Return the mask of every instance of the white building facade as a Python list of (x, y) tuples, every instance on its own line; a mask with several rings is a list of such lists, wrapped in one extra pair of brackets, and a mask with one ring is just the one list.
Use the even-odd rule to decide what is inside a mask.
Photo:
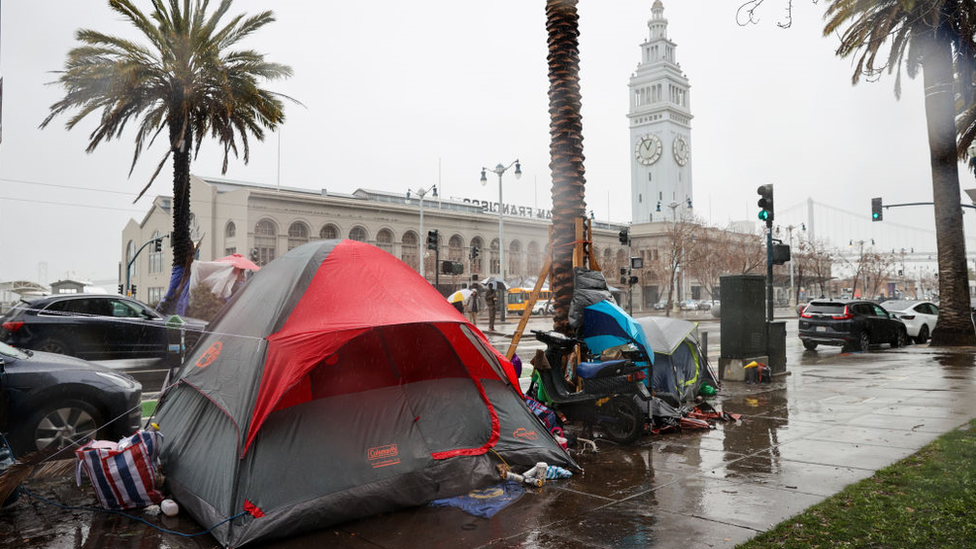
[(636, 224), (670, 219), (678, 206), (691, 207), (692, 183), (690, 85), (677, 60), (675, 43), (668, 38), (667, 29), (668, 23), (661, 0), (655, 0), (652, 7), (652, 16), (648, 22), (649, 36), (641, 45), (641, 60), (629, 83), (630, 101), (628, 115), (630, 136), (632, 184), (632, 221)]
[[(423, 235), (420, 230), (420, 202), (417, 196), (360, 189), (351, 194), (269, 186), (191, 176), (191, 236), (199, 245), (199, 260), (210, 261), (235, 253), (254, 258), (259, 265), (266, 264), (291, 249), (313, 240), (344, 238), (370, 243), (385, 250), (419, 271), (421, 257), (425, 262), (426, 279), (454, 286), (500, 274), (498, 246), (498, 204), (467, 199), (432, 198), (429, 193), (424, 200)], [(171, 197), (158, 196), (142, 221), (130, 220), (123, 229), (118, 282), (136, 286), (135, 297), (152, 305), (160, 300), (168, 284), (172, 260), (172, 247), (167, 237), (172, 227)], [(503, 205), (506, 273), (509, 286), (518, 286), (539, 275), (547, 252), (550, 212), (509, 204)], [(622, 226), (593, 221), (593, 244), (606, 269), (626, 262), (627, 253), (617, 239)], [(465, 271), (460, 276), (438, 273), (437, 260), (462, 262)], [(438, 230), (440, 244), (437, 253), (427, 249), (427, 231)], [(161, 251), (143, 243), (163, 236)], [(479, 250), (477, 258), (471, 258), (473, 247)]]

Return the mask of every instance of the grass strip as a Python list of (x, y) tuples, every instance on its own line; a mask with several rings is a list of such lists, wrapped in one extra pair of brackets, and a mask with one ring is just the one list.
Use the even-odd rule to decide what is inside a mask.
[(150, 417), (154, 412), (156, 408), (157, 402), (156, 400), (147, 400), (142, 402), (142, 417), (145, 418)]
[(874, 476), (849, 486), (842, 491), (741, 545), (741, 549), (791, 548), (815, 549), (822, 548), (918, 549), (976, 547), (976, 419), (969, 424), (944, 435), (908, 458), (878, 471)]

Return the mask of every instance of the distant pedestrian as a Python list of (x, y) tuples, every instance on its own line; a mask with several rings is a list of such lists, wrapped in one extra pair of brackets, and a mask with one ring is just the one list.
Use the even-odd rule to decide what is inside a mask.
[(470, 323), (475, 326), (477, 325), (477, 318), (479, 310), (478, 295), (477, 289), (474, 289), (465, 301), (465, 304), (464, 308)]
[(489, 321), (489, 331), (495, 331), (495, 321), (497, 309), (496, 308), (496, 302), (497, 292), (493, 286), (489, 286), (485, 295), (486, 306), (488, 311)]

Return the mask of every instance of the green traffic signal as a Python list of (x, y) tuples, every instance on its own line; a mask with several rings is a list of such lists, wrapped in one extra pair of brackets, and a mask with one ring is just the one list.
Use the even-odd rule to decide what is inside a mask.
[(761, 209), (758, 215), (759, 219), (767, 222), (768, 223), (774, 219), (773, 192), (773, 187), (771, 183), (758, 187), (757, 192), (760, 197), (757, 204)]

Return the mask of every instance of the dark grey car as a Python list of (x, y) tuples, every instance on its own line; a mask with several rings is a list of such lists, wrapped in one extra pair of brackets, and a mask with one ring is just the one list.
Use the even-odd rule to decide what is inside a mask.
[(843, 301), (815, 300), (804, 308), (799, 320), (799, 337), (807, 350), (815, 350), (819, 344), (841, 346), (846, 350), (867, 351), (872, 344), (888, 343), (893, 347), (905, 346), (908, 340), (906, 325), (902, 321), (873, 302), (858, 300)]
[(141, 424), (141, 400), (142, 386), (130, 376), (74, 357), (40, 352), (25, 351), (0, 343), (0, 432), (4, 432), (16, 455), (53, 446), (64, 446), (74, 441), (90, 438), (117, 440), (135, 431)]
[[(149, 358), (165, 358), (169, 349), (166, 319), (148, 306), (136, 300), (116, 295), (73, 294), (51, 296), (30, 301), (22, 301), (0, 320), (0, 341), (15, 347), (74, 356), (89, 360), (107, 360)], [(187, 348), (191, 348), (205, 327), (205, 321), (183, 318), (187, 323)]]

